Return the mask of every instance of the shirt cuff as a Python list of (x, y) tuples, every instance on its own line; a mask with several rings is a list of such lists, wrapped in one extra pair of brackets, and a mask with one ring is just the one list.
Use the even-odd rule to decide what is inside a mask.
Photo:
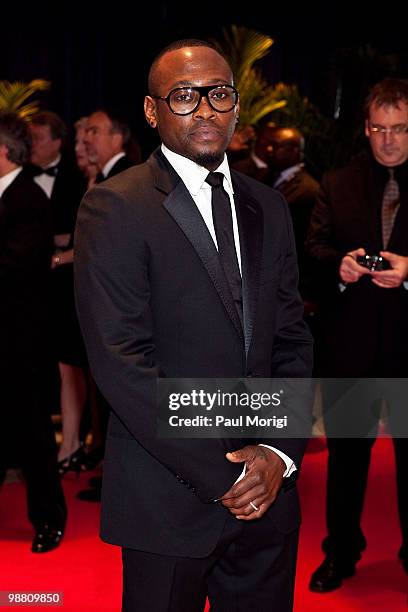
[(286, 466), (286, 469), (283, 475), (283, 477), (289, 477), (293, 472), (297, 470), (297, 468), (293, 461), (285, 454), (281, 451), (277, 449), (274, 447), (264, 444), (259, 444), (259, 446), (262, 446), (270, 449), (278, 455), (284, 462)]
[[(297, 470), (296, 466), (292, 460), (285, 454), (281, 451), (271, 446), (264, 444), (260, 444), (258, 445), (268, 448), (277, 454), (284, 462), (286, 466), (286, 469), (282, 477), (289, 477), (293, 472)], [(240, 475), (237, 479), (234, 484), (238, 483), (246, 474), (246, 464), (244, 464), (244, 468)]]

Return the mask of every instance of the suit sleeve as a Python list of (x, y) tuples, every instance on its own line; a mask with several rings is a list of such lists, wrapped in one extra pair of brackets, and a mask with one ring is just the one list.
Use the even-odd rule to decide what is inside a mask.
[(334, 242), (331, 204), (331, 184), (330, 173), (323, 176), (322, 182), (312, 214), (311, 221), (305, 245), (307, 252), (316, 263), (324, 274), (337, 274), (341, 261), (345, 254), (334, 247)]
[(176, 476), (186, 479), (203, 502), (213, 501), (227, 491), (241, 471), (241, 466), (229, 463), (225, 458), (225, 450), (220, 440), (178, 439), (159, 439), (156, 434), (156, 385), (161, 366), (155, 360), (154, 324), (150, 302), (152, 298), (149, 277), (149, 248), (131, 202), (116, 192), (101, 186), (88, 192), (80, 207), (75, 237), (75, 258), (74, 265), (77, 308), (90, 363), (96, 382), (117, 416), (133, 437), (145, 450)]
[(50, 220), (48, 198), (30, 184), (24, 193), (21, 189), (18, 193), (13, 206), (9, 206), (8, 200), (5, 196), (0, 202), (0, 278), (4, 283), (9, 278), (23, 277), (31, 272), (35, 274), (37, 269), (47, 269), (46, 263), (44, 268), (44, 260), (51, 259), (51, 237)]
[[(281, 271), (277, 297), (277, 320), (272, 352), (272, 360), (271, 377), (286, 379), (291, 398), (287, 397), (288, 410), (292, 411), (292, 418), (297, 418), (297, 431), (305, 433), (296, 438), (266, 438), (258, 441), (264, 444), (277, 448), (291, 459), (299, 469), (301, 463), (311, 426), (312, 391), (310, 378), (312, 374), (313, 354), (313, 341), (310, 333), (303, 319), (303, 303), (298, 291), (298, 269), (292, 224), (290, 218), (287, 203), (282, 199), (282, 204), (285, 215), (282, 244), (284, 263)], [(292, 385), (291, 379), (295, 379)]]

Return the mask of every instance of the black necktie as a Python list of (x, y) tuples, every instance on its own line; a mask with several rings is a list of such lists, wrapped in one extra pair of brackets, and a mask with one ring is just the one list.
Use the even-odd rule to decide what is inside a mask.
[(383, 248), (387, 249), (388, 244), (393, 228), (395, 218), (399, 208), (400, 200), (399, 187), (397, 182), (394, 177), (394, 170), (389, 167), (389, 179), (385, 186), (382, 203), (382, 226)]
[(223, 187), (223, 183), (224, 175), (219, 172), (210, 172), (205, 181), (212, 186), (212, 195), (211, 200), (213, 220), (214, 224), (217, 241), (219, 258), (229, 284), (238, 313), (242, 323), (242, 284), (235, 245), (232, 220), (231, 205), (229, 197)]
[(98, 172), (95, 179), (95, 183), (99, 183), (105, 180), (106, 180), (106, 178), (102, 172)]

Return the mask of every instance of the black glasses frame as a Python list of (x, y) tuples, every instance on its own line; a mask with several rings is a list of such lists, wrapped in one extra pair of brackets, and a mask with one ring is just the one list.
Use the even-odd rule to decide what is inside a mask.
[[(228, 85), (209, 85), (211, 86), (195, 87), (188, 86), (186, 87), (179, 87), (171, 90), (167, 96), (163, 97), (150, 94), (151, 98), (162, 100), (166, 102), (171, 112), (176, 115), (183, 116), (189, 115), (196, 111), (200, 104), (203, 97), (205, 97), (210, 107), (217, 112), (222, 113), (230, 112), (236, 105), (239, 98), (239, 94), (235, 87)], [(199, 92), (199, 98), (196, 105), (192, 110), (185, 113), (175, 112), (170, 105), (170, 98), (174, 92), (181, 91), (183, 90), (189, 90)], [(211, 100), (208, 96), (209, 92), (215, 89), (227, 89), (232, 91), (235, 96), (235, 100), (231, 108), (224, 110), (220, 110), (213, 106)]]

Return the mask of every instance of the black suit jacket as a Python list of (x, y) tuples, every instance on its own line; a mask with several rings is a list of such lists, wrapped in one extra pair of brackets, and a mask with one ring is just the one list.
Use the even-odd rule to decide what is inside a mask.
[(259, 168), (255, 163), (251, 155), (250, 154), (242, 159), (235, 162), (231, 163), (231, 167), (236, 170), (244, 174), (261, 182), (268, 184), (270, 177), (270, 172), (268, 168)]
[(68, 233), (73, 234), (76, 220), (77, 213), (81, 199), (86, 189), (86, 181), (74, 162), (63, 156), (59, 164), (57, 173), (51, 195), (51, 207), (53, 219), (54, 234), (63, 234)]
[[(201, 557), (214, 550), (228, 513), (215, 499), (228, 490), (243, 468), (225, 460), (225, 452), (245, 446), (246, 440), (206, 439), (158, 439), (156, 435), (156, 381), (158, 376), (173, 377), (309, 376), (311, 364), (311, 339), (302, 321), (302, 306), (297, 293), (297, 268), (288, 213), (284, 199), (271, 189), (237, 173), (232, 173), (241, 241), (243, 280), (244, 332), (221, 269), (216, 249), (202, 217), (184, 184), (159, 150), (144, 164), (136, 166), (90, 191), (81, 204), (76, 232), (75, 265), (78, 313), (96, 381), (112, 407), (104, 467), (102, 537), (111, 543), (164, 554)], [(264, 520), (274, 520), (279, 530), (290, 531), (299, 524), (299, 511), (295, 487), (281, 494)], [(281, 449), (300, 466), (305, 440), (269, 439), (265, 442)]]
[[(83, 195), (87, 187), (87, 181), (76, 165), (75, 161), (68, 156), (63, 154), (58, 165), (58, 171), (55, 178), (50, 199), (51, 203), (51, 209), (53, 230), (54, 234), (73, 234), (78, 208)], [(40, 167), (30, 164), (26, 168), (27, 175), (34, 177), (42, 173), (42, 169)]]
[[(384, 188), (389, 175), (387, 169), (375, 162), (371, 154), (364, 154), (347, 167), (327, 174), (323, 178), (321, 188), (313, 214), (307, 242), (307, 250), (314, 259), (319, 271), (323, 315), (322, 360), (322, 374), (329, 376), (406, 376), (408, 365), (408, 291), (401, 287), (394, 289), (382, 289), (373, 284), (369, 276), (364, 276), (356, 283), (350, 283), (343, 292), (340, 288), (339, 266), (346, 252), (362, 247), (370, 254), (378, 254), (382, 248), (381, 225), (381, 207)], [(408, 162), (396, 168), (395, 175), (399, 184), (401, 203), (394, 224), (388, 250), (401, 255), (408, 255)]]
[(49, 349), (47, 338), (49, 317), (48, 302), (48, 292), (49, 272), (53, 246), (50, 208), (48, 199), (40, 187), (36, 185), (28, 174), (23, 169), (3, 193), (0, 202), (0, 278), (1, 288), (0, 311), (0, 354), (6, 361), (15, 360), (33, 367)]
[(121, 157), (114, 165), (109, 172), (106, 178), (106, 179), (110, 178), (123, 171), (126, 170), (134, 165), (134, 164), (126, 155), (122, 157)]

